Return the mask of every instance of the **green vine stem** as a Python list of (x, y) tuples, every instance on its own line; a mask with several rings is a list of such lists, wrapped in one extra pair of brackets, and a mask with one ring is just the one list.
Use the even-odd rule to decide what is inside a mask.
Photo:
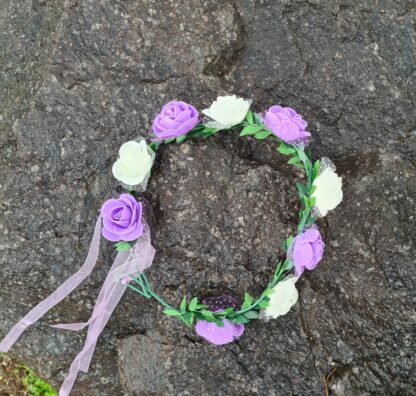
[[(176, 316), (189, 326), (191, 326), (195, 318), (215, 322), (220, 326), (224, 325), (222, 319), (226, 318), (236, 323), (246, 323), (258, 317), (261, 309), (267, 307), (269, 296), (279, 281), (293, 268), (293, 263), (287, 258), (282, 262), (276, 265), (274, 275), (266, 288), (256, 300), (246, 292), (242, 307), (237, 311), (231, 308), (218, 312), (209, 311), (207, 306), (200, 303), (197, 297), (192, 298), (189, 302), (184, 298), (179, 309), (170, 305), (154, 291), (149, 281), (144, 273), (139, 273), (135, 276), (130, 276), (130, 280), (135, 282), (136, 286), (128, 284), (129, 288), (149, 299), (155, 298), (165, 309), (164, 314), (171, 316)], [(234, 129), (241, 128), (240, 136), (251, 136), (259, 140), (270, 138), (279, 144), (277, 149), (280, 153), (291, 157), (287, 163), (302, 169), (306, 176), (306, 185), (297, 184), (302, 207), (299, 218), (299, 224), (297, 228), (297, 235), (301, 234), (306, 226), (314, 223), (316, 219), (311, 215), (314, 204), (313, 194), (313, 182), (319, 172), (319, 160), (313, 164), (303, 145), (287, 144), (282, 141), (263, 125), (261, 119), (256, 113), (249, 111), (244, 122), (232, 128)], [(156, 151), (160, 145), (175, 142), (179, 144), (191, 138), (204, 138), (214, 135), (218, 130), (200, 124), (187, 134), (176, 138), (150, 143), (149, 146)], [(284, 247), (287, 253), (294, 238), (290, 236), (285, 242)]]

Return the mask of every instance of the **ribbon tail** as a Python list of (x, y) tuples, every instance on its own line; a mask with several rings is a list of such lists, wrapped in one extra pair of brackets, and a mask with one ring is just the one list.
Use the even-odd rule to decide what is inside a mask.
[(74, 331), (79, 331), (83, 329), (89, 325), (89, 323), (87, 322), (82, 322), (80, 323), (76, 323), (60, 324), (52, 325), (50, 326), (57, 329)]
[[(122, 265), (129, 260), (130, 256), (129, 252), (119, 252), (105, 281), (100, 292), (90, 320), (88, 322), (88, 331), (86, 341), (82, 351), (76, 357), (72, 363), (68, 374), (60, 389), (59, 396), (67, 396), (71, 390), (79, 371), (87, 372), (97, 343), (99, 337), (128, 286), (122, 284), (118, 279), (110, 284), (110, 280), (113, 278), (112, 273), (116, 268)], [(73, 329), (71, 327), (79, 324), (67, 324), (65, 325), (58, 325), (62, 328)]]
[(87, 339), (84, 347), (71, 364), (68, 374), (63, 383), (59, 392), (59, 396), (68, 396), (75, 382), (79, 371), (87, 372), (99, 337), (105, 326), (110, 318), (113, 311), (124, 293), (126, 286), (119, 282), (117, 285), (117, 290), (115, 290), (108, 296), (112, 306), (100, 316), (98, 316), (90, 323), (87, 336)]
[[(143, 272), (144, 269), (150, 267), (154, 258), (155, 250), (151, 244), (150, 231), (146, 222), (145, 224), (145, 232), (142, 239), (138, 243), (130, 252), (127, 251), (119, 252), (111, 268), (101, 289), (90, 319), (88, 322), (88, 331), (86, 341), (82, 350), (76, 357), (72, 363), (68, 374), (59, 392), (59, 396), (68, 396), (76, 379), (79, 371), (87, 372), (99, 337), (127, 288), (127, 285), (120, 281), (125, 276), (139, 272)], [(84, 324), (67, 324), (65, 325), (57, 325), (61, 328), (73, 329)]]
[(27, 328), (39, 320), (42, 316), (66, 297), (88, 277), (95, 266), (98, 257), (101, 231), (101, 216), (99, 216), (96, 223), (94, 233), (89, 251), (86, 260), (80, 269), (60, 286), (48, 297), (42, 301), (20, 320), (9, 332), (0, 344), (0, 352), (8, 352), (9, 350), (21, 335)]

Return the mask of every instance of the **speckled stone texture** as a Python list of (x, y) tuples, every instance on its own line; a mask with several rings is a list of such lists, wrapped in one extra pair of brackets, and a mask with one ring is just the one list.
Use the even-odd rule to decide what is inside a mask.
[[(256, 112), (277, 103), (293, 107), (309, 121), (314, 155), (332, 157), (344, 179), (344, 200), (341, 206), (318, 224), (328, 247), (322, 264), (299, 281), (300, 301), (286, 317), (268, 322), (253, 321), (238, 342), (219, 348), (207, 344), (181, 323), (163, 315), (159, 307), (128, 291), (101, 337), (89, 373), (78, 376), (73, 396), (157, 395), (324, 395), (325, 377), (331, 395), (415, 395), (415, 330), (416, 138), (415, 1), (313, 0), (300, 1), (136, 0), (3, 0), (0, 9), (0, 232), (0, 337), (35, 304), (48, 295), (81, 265), (87, 251), (95, 218), (102, 201), (119, 190), (110, 173), (120, 143), (147, 133), (153, 117), (168, 99), (182, 99), (203, 110), (218, 94), (227, 92), (253, 98)], [(149, 276), (162, 296), (178, 305), (183, 295), (234, 295), (241, 299), (244, 291), (260, 293), (282, 251), (280, 242), (295, 228), (298, 208), (294, 185), (300, 176), (286, 165), (270, 143), (238, 139), (231, 133), (161, 149), (145, 198), (151, 203), (147, 210), (158, 254)], [(89, 280), (24, 335), (12, 350), (58, 386), (81, 347), (86, 334), (52, 330), (47, 324), (87, 319), (114, 255), (111, 245), (104, 242), (97, 268)]]

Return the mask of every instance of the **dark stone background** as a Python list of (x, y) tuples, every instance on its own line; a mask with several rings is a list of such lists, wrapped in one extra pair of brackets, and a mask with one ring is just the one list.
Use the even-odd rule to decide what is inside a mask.
[[(156, 304), (128, 291), (100, 339), (90, 372), (79, 376), (73, 395), (324, 395), (324, 378), (329, 375), (330, 395), (415, 395), (415, 299), (416, 99), (415, 0), (220, 1), (216, 0), (2, 0), (0, 10), (0, 232), (0, 335), (79, 267), (86, 254), (100, 204), (117, 190), (110, 171), (120, 143), (148, 132), (150, 123), (164, 102), (180, 98), (203, 110), (221, 92), (253, 98), (256, 112), (276, 103), (293, 106), (309, 121), (314, 155), (332, 157), (344, 179), (344, 202), (319, 224), (327, 246), (325, 258), (316, 271), (306, 274), (299, 283), (300, 301), (287, 316), (268, 323), (254, 321), (237, 343), (220, 348), (208, 345), (179, 323), (164, 316)], [(293, 173), (269, 143), (239, 139), (227, 133), (206, 140), (162, 148), (146, 196), (151, 203), (151, 222), (158, 254), (150, 275), (158, 291), (175, 304), (184, 294), (201, 296), (219, 291), (237, 294), (261, 292), (279, 255), (281, 241), (295, 227), (297, 206)], [(62, 381), (72, 359), (82, 347), (85, 334), (52, 330), (47, 324), (64, 320), (86, 320), (114, 255), (111, 246), (104, 242), (97, 270), (85, 284), (26, 333), (12, 350), (57, 385)]]

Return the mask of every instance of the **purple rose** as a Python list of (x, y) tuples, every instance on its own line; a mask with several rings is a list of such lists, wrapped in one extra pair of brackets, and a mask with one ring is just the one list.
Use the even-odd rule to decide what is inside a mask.
[(121, 194), (118, 199), (108, 199), (103, 205), (101, 209), (101, 214), (103, 221), (102, 235), (107, 239), (114, 242), (121, 241), (133, 241), (143, 234), (142, 215), (142, 203), (137, 201), (131, 194)]
[[(219, 327), (216, 323), (203, 320), (198, 320), (195, 327), (197, 333), (209, 342), (215, 345), (223, 345), (232, 342), (243, 334), (244, 330), (244, 324), (235, 324), (227, 319), (223, 319), (224, 327)], [(217, 297), (210, 297), (203, 300), (203, 304), (207, 304), (212, 312), (218, 312), (230, 307), (237, 309), (241, 308), (239, 302), (234, 298), (230, 296), (221, 296)]]
[(298, 276), (302, 275), (305, 269), (312, 270), (315, 268), (322, 258), (325, 244), (322, 240), (320, 233), (316, 227), (312, 227), (296, 237), (293, 242), (291, 247), (289, 256), (293, 260), (296, 272)]
[(311, 135), (309, 132), (305, 130), (307, 123), (295, 110), (289, 107), (283, 107), (276, 105), (269, 108), (269, 110), (265, 113), (264, 118), (265, 125), (271, 130), (271, 132), (285, 142), (289, 143), (302, 142), (306, 144)]
[(152, 129), (158, 139), (167, 139), (176, 137), (185, 134), (194, 128), (199, 122), (199, 115), (197, 110), (193, 106), (181, 101), (171, 101), (164, 106), (153, 122)]

